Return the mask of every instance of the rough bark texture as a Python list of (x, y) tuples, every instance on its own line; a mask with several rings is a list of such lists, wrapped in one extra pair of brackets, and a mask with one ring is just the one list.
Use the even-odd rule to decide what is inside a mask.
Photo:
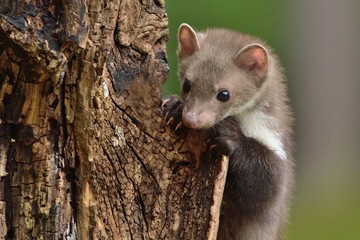
[[(222, 192), (227, 166), (227, 159), (197, 159), (198, 153), (204, 151), (206, 133), (189, 132), (183, 137), (178, 137), (167, 127), (159, 114), (160, 96), (160, 85), (165, 79), (167, 71), (165, 44), (168, 37), (167, 18), (162, 0), (118, 0), (112, 1), (82, 0), (16, 1), (6, 0), (0, 2), (0, 239), (215, 239)], [(191, 153), (188, 143), (195, 140), (198, 147)]]

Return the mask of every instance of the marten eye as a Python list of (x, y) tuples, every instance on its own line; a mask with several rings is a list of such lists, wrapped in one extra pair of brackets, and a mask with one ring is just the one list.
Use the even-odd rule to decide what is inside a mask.
[(188, 93), (189, 92), (191, 88), (191, 84), (189, 80), (187, 79), (185, 79), (185, 81), (182, 87), (182, 89), (184, 93)]
[(227, 90), (224, 90), (220, 91), (217, 95), (217, 99), (222, 102), (225, 102), (229, 100), (230, 96), (230, 92)]

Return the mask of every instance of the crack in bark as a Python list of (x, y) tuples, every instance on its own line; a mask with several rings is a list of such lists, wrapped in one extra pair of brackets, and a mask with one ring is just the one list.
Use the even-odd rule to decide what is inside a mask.
[[(148, 233), (149, 226), (147, 218), (146, 210), (145, 209), (145, 205), (143, 200), (141, 196), (139, 188), (135, 189), (140, 193), (138, 195), (139, 199), (140, 207), (143, 217), (146, 227), (146, 232)], [(148, 236), (149, 238), (149, 235)]]
[(110, 97), (113, 103), (116, 107), (118, 109), (128, 117), (132, 122), (134, 126), (139, 127), (138, 122), (139, 124), (138, 120), (137, 120), (127, 112), (125, 111), (127, 110), (123, 109), (113, 98), (111, 93), (110, 96)]
[[(120, 201), (121, 205), (123, 211), (124, 217), (127, 224), (131, 239), (132, 240), (134, 240), (133, 237), (131, 225), (129, 221), (128, 217), (126, 213), (126, 208), (124, 204), (125, 203), (124, 199), (122, 195), (122, 189), (118, 187), (119, 185), (116, 185), (118, 188), (118, 191), (121, 202)], [(112, 158), (107, 151), (105, 145), (101, 143), (101, 146), (104, 153), (108, 162), (112, 165), (114, 172), (116, 168), (111, 160)], [(120, 163), (119, 165), (122, 169), (126, 177), (129, 179), (128, 176), (126, 176), (125, 170)], [(116, 178), (118, 183), (122, 183), (121, 182), (118, 178), (117, 174), (114, 174)], [(120, 156), (118, 156), (116, 150), (115, 152), (117, 156), (119, 160), (120, 158)], [(108, 141), (108, 145), (106, 146), (111, 146), (110, 143), (110, 141)]]
[(136, 157), (136, 158), (140, 163), (144, 169), (146, 173), (150, 176), (151, 176), (151, 177), (156, 184), (157, 188), (156, 194), (157, 192), (157, 194), (161, 191), (158, 189), (161, 189), (159, 184), (153, 172), (149, 171), (146, 166), (144, 162), (143, 162), (141, 157), (140, 157), (132, 146), (128, 143), (127, 144), (127, 145), (132, 151)]
[[(119, 164), (122, 169), (125, 176), (132, 184), (133, 187), (135, 191), (135, 200), (137, 196), (139, 199), (139, 195), (141, 195), (140, 191), (137, 185), (134, 181), (133, 178), (129, 177), (125, 169), (121, 163)], [(115, 151), (117, 155), (117, 156), (120, 160), (120, 156), (117, 153), (116, 151)], [(145, 215), (143, 219), (145, 220), (146, 219), (146, 215)], [(137, 158), (139, 157), (133, 152)], [(127, 146), (131, 149), (131, 148), (128, 144)], [(142, 228), (141, 230), (143, 230)]]
[(66, 73), (60, 75), (60, 80), (59, 78), (60, 86), (59, 96), (60, 100), (60, 124), (62, 136), (62, 141), (59, 148), (61, 152), (60, 151), (61, 156), (65, 159), (65, 153), (64, 149), (65, 149), (68, 136), (67, 126), (66, 113), (65, 97), (66, 98), (65, 92), (66, 94), (65, 87), (66, 89), (65, 81)]

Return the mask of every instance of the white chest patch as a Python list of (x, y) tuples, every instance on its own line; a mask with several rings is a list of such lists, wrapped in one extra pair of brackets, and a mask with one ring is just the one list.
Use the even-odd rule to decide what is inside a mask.
[(260, 110), (256, 110), (251, 112), (245, 113), (244, 112), (240, 114), (236, 117), (240, 124), (242, 130), (245, 136), (252, 138), (258, 141), (263, 144), (271, 150), (275, 152), (281, 159), (286, 160), (286, 152), (285, 152), (280, 132), (276, 131), (278, 123), (276, 119), (272, 117), (267, 115)]

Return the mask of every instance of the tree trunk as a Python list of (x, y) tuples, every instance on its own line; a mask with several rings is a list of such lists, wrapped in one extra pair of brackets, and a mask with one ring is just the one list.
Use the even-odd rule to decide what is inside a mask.
[(0, 239), (216, 239), (217, 226), (222, 193), (227, 167), (227, 159), (210, 159), (203, 154), (206, 144), (206, 133), (188, 132), (183, 136), (177, 136), (165, 123), (159, 113), (160, 97), (160, 85), (165, 79), (167, 71), (165, 44), (168, 37), (167, 20), (163, 0), (146, 1), (138, 0), (99, 1), (95, 0), (37, 1), (23, 1), (1, 0), (0, 5)]

